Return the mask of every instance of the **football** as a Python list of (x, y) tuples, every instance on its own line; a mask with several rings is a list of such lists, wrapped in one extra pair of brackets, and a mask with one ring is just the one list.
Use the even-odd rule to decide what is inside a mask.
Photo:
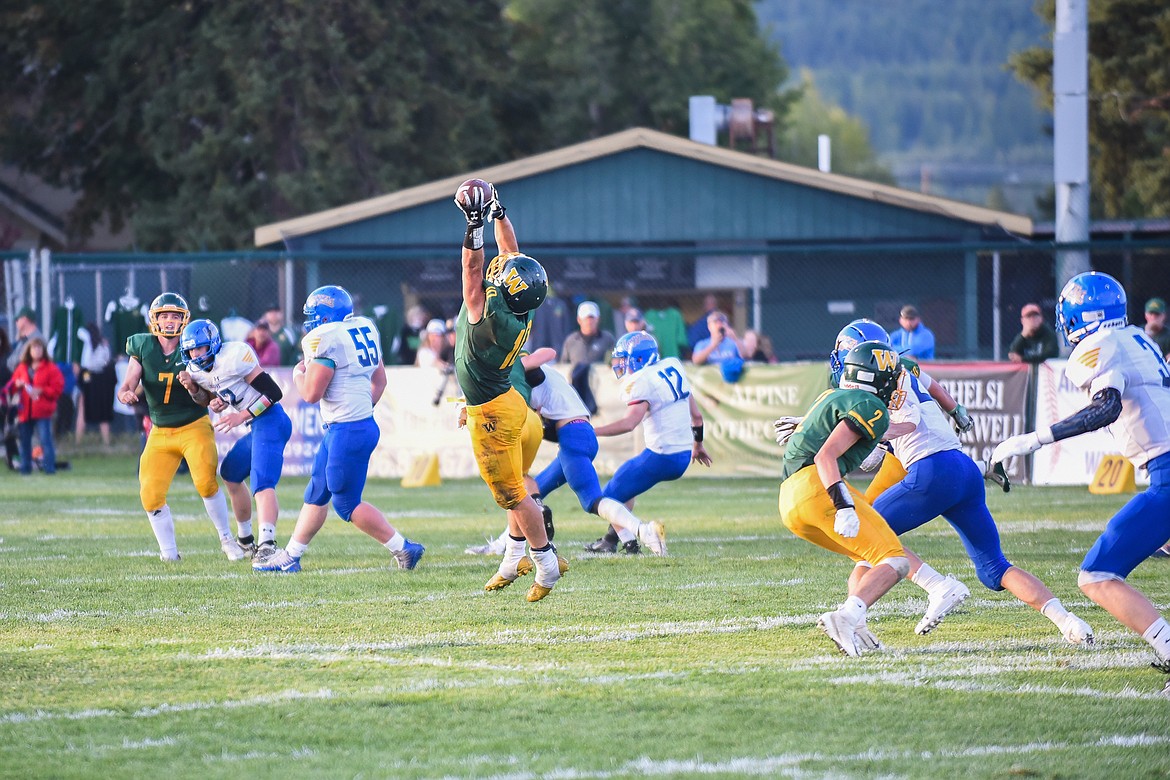
[(455, 195), (455, 200), (465, 210), (482, 210), (491, 199), (492, 185), (482, 179), (472, 178), (461, 183)]

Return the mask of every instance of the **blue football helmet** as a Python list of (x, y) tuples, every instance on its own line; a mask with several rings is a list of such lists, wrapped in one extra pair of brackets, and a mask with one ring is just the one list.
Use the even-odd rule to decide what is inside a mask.
[(351, 296), (344, 288), (334, 285), (325, 285), (313, 290), (308, 296), (303, 308), (305, 319), (303, 326), (304, 332), (308, 333), (321, 325), (331, 322), (338, 322), (352, 316), (353, 304)]
[(1074, 346), (1089, 335), (1103, 328), (1122, 328), (1128, 323), (1126, 294), (1120, 283), (1110, 275), (1098, 272), (1087, 272), (1079, 274), (1066, 283), (1059, 296), (1056, 306), (1056, 324), (1067, 344)]
[[(216, 325), (208, 319), (196, 319), (187, 324), (182, 332), (180, 342), (180, 353), (184, 361), (204, 371), (210, 370), (214, 363), (215, 358), (222, 346), (222, 341), (220, 333)], [(202, 356), (194, 357), (190, 354), (190, 350), (205, 346), (209, 348)]]
[(616, 377), (620, 379), (658, 361), (659, 357), (658, 345), (654, 337), (644, 331), (634, 331), (622, 335), (615, 344), (612, 356), (612, 367)]
[(838, 384), (844, 367), (843, 359), (853, 347), (864, 341), (876, 341), (888, 344), (891, 340), (886, 330), (877, 323), (866, 318), (861, 318), (851, 322), (838, 333), (833, 350), (830, 354), (830, 362), (833, 385)]

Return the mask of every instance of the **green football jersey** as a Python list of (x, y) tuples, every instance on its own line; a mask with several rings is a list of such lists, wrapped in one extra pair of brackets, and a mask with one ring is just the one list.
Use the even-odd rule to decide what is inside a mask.
[(515, 361), (512, 367), (510, 376), (512, 385), (521, 395), (524, 399), (526, 403), (530, 403), (532, 389), (526, 377), (526, 373), (523, 365), (522, 358), (530, 353), (526, 350), (521, 350), (520, 356)]
[(461, 307), (456, 324), (456, 343), (455, 366), (460, 387), (469, 405), (478, 406), (504, 394), (512, 385), (511, 374), (531, 329), (532, 313), (517, 315), (510, 311), (495, 285), (487, 285), (484, 317), (475, 325), (469, 324), (466, 303)]
[(149, 333), (130, 335), (126, 342), (126, 354), (137, 359), (142, 366), (142, 383), (151, 421), (155, 425), (167, 428), (182, 427), (208, 414), (207, 409), (195, 403), (187, 391), (178, 381), (178, 374), (186, 367), (178, 347), (169, 355), (164, 355), (157, 337)]
[(839, 423), (844, 419), (862, 438), (838, 458), (838, 466), (842, 476), (857, 468), (872, 451), (889, 427), (888, 410), (879, 398), (865, 390), (849, 389), (831, 389), (824, 392), (813, 404), (787, 444), (783, 466), (782, 479), (786, 479), (801, 469), (814, 463), (814, 458)]

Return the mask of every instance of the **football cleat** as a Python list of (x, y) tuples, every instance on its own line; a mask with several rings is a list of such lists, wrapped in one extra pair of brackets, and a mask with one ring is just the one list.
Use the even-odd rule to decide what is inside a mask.
[(394, 552), (393, 555), (396, 560), (399, 569), (407, 570), (411, 570), (415, 568), (425, 552), (425, 548), (422, 544), (416, 543), (406, 539), (402, 550)]
[(275, 554), (270, 557), (266, 563), (259, 565), (253, 563), (253, 571), (259, 572), (278, 573), (296, 573), (301, 571), (300, 558), (291, 556), (285, 549), (279, 549)]
[(230, 561), (239, 561), (250, 557), (250, 550), (240, 545), (234, 536), (225, 536), (221, 538), (221, 549)]
[(863, 622), (857, 625), (855, 632), (855, 639), (857, 646), (862, 653), (885, 650), (885, 648), (881, 641), (868, 628), (866, 623)]
[(1170, 558), (1170, 543), (1167, 543), (1153, 552), (1149, 557), (1152, 558)]
[(1151, 662), (1151, 666), (1158, 671), (1165, 673), (1170, 674), (1170, 658), (1164, 659), (1155, 662)]
[(962, 583), (947, 575), (945, 585), (929, 595), (927, 610), (915, 629), (916, 634), (925, 635), (938, 626), (944, 618), (960, 606), (970, 595), (969, 589)]
[(531, 603), (541, 600), (551, 592), (556, 582), (562, 576), (569, 570), (569, 565), (567, 561), (556, 553), (557, 567), (557, 572), (553, 580), (545, 585), (535, 582), (530, 588), (526, 596), (526, 600)]
[(502, 589), (513, 583), (518, 578), (524, 576), (531, 572), (535, 568), (531, 558), (524, 556), (517, 562), (516, 569), (516, 576), (509, 578), (498, 572), (485, 584), (484, 591), (493, 591)]
[(505, 551), (505, 542), (502, 536), (486, 539), (486, 544), (470, 546), (464, 549), (465, 554), (475, 555), (498, 556), (502, 556)]
[(641, 548), (637, 539), (632, 539), (622, 544), (622, 553), (629, 555), (637, 555), (641, 554)]
[(1067, 613), (1061, 631), (1065, 640), (1071, 644), (1076, 645), (1093, 646), (1095, 642), (1093, 631), (1087, 623), (1072, 613)]
[(837, 646), (845, 655), (858, 658), (861, 654), (857, 639), (857, 625), (838, 609), (823, 614), (818, 620), (817, 624), (822, 630)]
[(597, 553), (612, 553), (616, 552), (619, 540), (611, 525), (605, 534), (600, 538), (591, 543), (584, 545), (584, 549), (588, 552)]
[(257, 568), (265, 564), (281, 550), (273, 539), (254, 547), (252, 555), (252, 562), (253, 568)]
[(643, 544), (654, 554), (660, 556), (665, 556), (667, 553), (666, 540), (666, 533), (663, 524), (657, 521), (651, 522), (644, 522), (639, 525), (637, 534), (639, 541)]
[(172, 557), (160, 552), (160, 560), (166, 562), (177, 562), (181, 561), (181, 554), (175, 553)]

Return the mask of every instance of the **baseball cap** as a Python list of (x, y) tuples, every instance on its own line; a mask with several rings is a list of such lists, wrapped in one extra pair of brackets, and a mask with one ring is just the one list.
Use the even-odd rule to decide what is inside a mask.
[(577, 318), (587, 317), (600, 318), (600, 310), (598, 305), (592, 301), (583, 301), (577, 308)]
[(1033, 303), (1029, 303), (1024, 306), (1021, 311), (1021, 317), (1031, 315), (1033, 314), (1042, 316), (1042, 312), (1039, 306)]
[(626, 321), (644, 321), (645, 317), (640, 309), (632, 307), (626, 311), (624, 319)]
[(429, 321), (426, 326), (426, 331), (429, 333), (445, 334), (446, 328), (444, 321), (436, 318)]
[(1146, 303), (1145, 308), (1146, 313), (1157, 313), (1155, 314), (1165, 313), (1166, 309), (1165, 301), (1161, 298), (1150, 298)]
[(904, 305), (900, 312), (900, 317), (908, 319), (914, 319), (919, 318), (919, 313), (916, 307), (912, 305)]
[(25, 318), (29, 319), (30, 321), (35, 322), (36, 318), (35, 312), (31, 308), (25, 307), (16, 314), (16, 319)]

